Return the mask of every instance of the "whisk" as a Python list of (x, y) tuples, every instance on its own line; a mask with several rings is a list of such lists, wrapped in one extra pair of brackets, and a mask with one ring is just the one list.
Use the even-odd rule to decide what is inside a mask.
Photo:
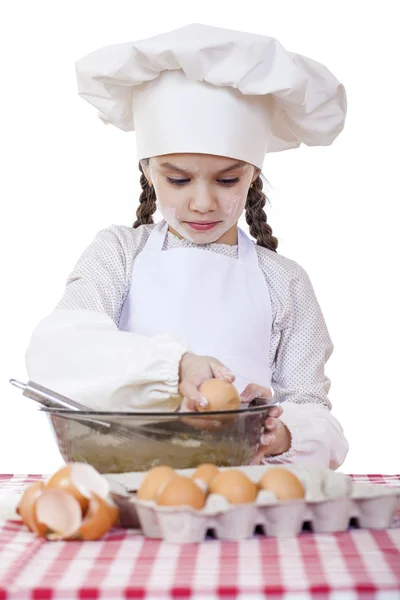
[[(10, 379), (10, 383), (14, 386), (23, 391), (23, 395), (31, 399), (49, 409), (57, 410), (57, 417), (61, 416), (70, 419), (83, 423), (92, 429), (100, 433), (110, 435), (118, 439), (125, 441), (133, 442), (135, 437), (148, 440), (148, 437), (153, 437), (158, 442), (162, 443), (162, 437), (171, 437), (170, 433), (159, 431), (152, 431), (148, 428), (141, 428), (147, 435), (142, 435), (134, 428), (129, 428), (95, 418), (90, 416), (90, 414), (80, 414), (81, 412), (85, 413), (96, 412), (84, 405), (31, 381), (24, 383), (14, 379)], [(51, 414), (51, 411), (45, 411)]]

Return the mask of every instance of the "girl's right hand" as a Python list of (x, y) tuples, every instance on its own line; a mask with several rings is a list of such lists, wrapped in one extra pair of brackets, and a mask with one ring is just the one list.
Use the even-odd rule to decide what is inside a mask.
[(204, 381), (214, 378), (218, 378), (232, 383), (236, 378), (227, 367), (214, 357), (197, 355), (192, 353), (185, 353), (181, 358), (179, 370), (179, 388), (180, 394), (184, 397), (180, 409), (182, 411), (197, 411), (199, 407), (207, 409), (208, 403), (207, 399), (199, 393), (199, 388)]

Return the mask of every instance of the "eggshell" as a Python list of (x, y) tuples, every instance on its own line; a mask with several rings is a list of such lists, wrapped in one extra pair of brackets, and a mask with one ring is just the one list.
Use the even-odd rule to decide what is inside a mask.
[(211, 464), (201, 464), (196, 470), (193, 474), (192, 477), (193, 480), (199, 480), (203, 481), (206, 485), (208, 487), (215, 476), (219, 474), (219, 469), (215, 465)]
[(215, 378), (206, 381), (200, 386), (199, 391), (209, 402), (208, 406), (204, 408), (200, 407), (197, 409), (200, 411), (226, 411), (238, 409), (240, 404), (240, 397), (236, 387), (232, 384), (226, 381)]
[(88, 510), (80, 528), (74, 537), (86, 540), (98, 540), (114, 526), (118, 518), (119, 512), (117, 507), (94, 493), (93, 496), (90, 500)]
[(305, 490), (302, 484), (295, 474), (288, 470), (283, 468), (273, 467), (266, 471), (259, 481), (259, 486), (261, 489), (268, 490), (274, 493), (277, 499), (281, 501), (300, 499), (304, 498), (305, 494)]
[(47, 489), (61, 489), (71, 494), (79, 503), (83, 511), (87, 510), (89, 504), (89, 500), (94, 492), (105, 499), (109, 492), (109, 484), (107, 480), (97, 472), (95, 468), (88, 464), (76, 462), (67, 465), (55, 473), (47, 483)]
[(39, 497), (41, 496), (45, 489), (45, 485), (42, 481), (38, 481), (27, 487), (21, 498), (17, 507), (16, 511), (21, 518), (23, 522), (28, 529), (37, 533), (41, 536), (44, 536), (48, 528), (45, 524), (39, 522), (36, 516), (36, 504)]
[(238, 470), (233, 469), (226, 471), (220, 472), (217, 476), (212, 479), (209, 489), (210, 493), (215, 494), (219, 494), (223, 496), (232, 504), (241, 504), (254, 502), (256, 499), (258, 491), (257, 485), (253, 482), (242, 472)]
[(52, 488), (50, 489), (45, 489), (36, 502), (36, 516), (39, 523), (46, 525), (46, 532), (42, 534), (40, 530), (35, 530), (36, 533), (45, 537), (50, 540), (55, 540), (68, 539), (74, 535), (81, 525), (82, 521), (82, 513), (81, 506), (76, 498), (71, 494), (61, 489)]
[(191, 478), (176, 475), (176, 476), (169, 480), (162, 491), (157, 500), (157, 504), (161, 506), (189, 506), (199, 510), (204, 507), (206, 499), (206, 494)]
[[(109, 495), (103, 497), (92, 490), (97, 490), (103, 495), (109, 487), (108, 482), (92, 467), (83, 463), (73, 463), (61, 469), (51, 477), (47, 485), (43, 482), (36, 482), (26, 489), (16, 509), (26, 526), (36, 534), (49, 540), (62, 540), (74, 538), (89, 540), (100, 539), (116, 522), (120, 512)], [(89, 499), (82, 493), (90, 494)]]
[(140, 500), (151, 501), (155, 501), (165, 485), (171, 478), (176, 476), (175, 472), (171, 467), (165, 466), (157, 466), (150, 470), (145, 477), (137, 493), (137, 498)]

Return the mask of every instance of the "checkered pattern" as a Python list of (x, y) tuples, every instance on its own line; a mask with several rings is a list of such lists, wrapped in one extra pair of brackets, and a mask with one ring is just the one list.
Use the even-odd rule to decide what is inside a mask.
[[(169, 545), (157, 540), (144, 539), (137, 531), (114, 529), (103, 540), (96, 542), (46, 542), (30, 533), (16, 520), (0, 521), (0, 600), (17, 599), (33, 599), (102, 598), (106, 599), (139, 598), (160, 600), (164, 598), (185, 598), (199, 600), (233, 599), (248, 600), (270, 599), (301, 600), (317, 599), (350, 600), (357, 598), (388, 600), (400, 599), (400, 518), (393, 527), (386, 530), (363, 530), (351, 529), (347, 532), (335, 534), (314, 534), (306, 531), (296, 538), (280, 539), (257, 536), (249, 540), (237, 542), (221, 542), (211, 539), (197, 545)], [(42, 477), (31, 475), (0, 475), (0, 506), (7, 492), (20, 494), (25, 486)], [(400, 485), (400, 475), (352, 475), (356, 481), (393, 485)]]

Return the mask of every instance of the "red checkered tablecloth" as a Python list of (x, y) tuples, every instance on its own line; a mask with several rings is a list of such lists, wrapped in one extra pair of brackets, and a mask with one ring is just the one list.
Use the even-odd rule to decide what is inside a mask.
[[(313, 599), (350, 600), (356, 598), (384, 600), (400, 600), (400, 518), (390, 529), (382, 530), (351, 529), (347, 532), (334, 534), (316, 534), (306, 531), (296, 538), (280, 539), (257, 536), (252, 539), (238, 542), (222, 542), (210, 539), (200, 544), (186, 545), (170, 545), (157, 540), (144, 539), (138, 531), (114, 529), (99, 542), (46, 542), (28, 531), (15, 519), (4, 520), (0, 521), (0, 600), (17, 599), (87, 599), (98, 598), (107, 599), (134, 598), (153, 599), (174, 598), (202, 600), (229, 599), (252, 600), (266, 599), (305, 600)], [(4, 497), (21, 493), (25, 486), (42, 477), (37, 475), (0, 475), (0, 508)], [(351, 475), (357, 481), (366, 481), (378, 484), (400, 485), (400, 475)]]

